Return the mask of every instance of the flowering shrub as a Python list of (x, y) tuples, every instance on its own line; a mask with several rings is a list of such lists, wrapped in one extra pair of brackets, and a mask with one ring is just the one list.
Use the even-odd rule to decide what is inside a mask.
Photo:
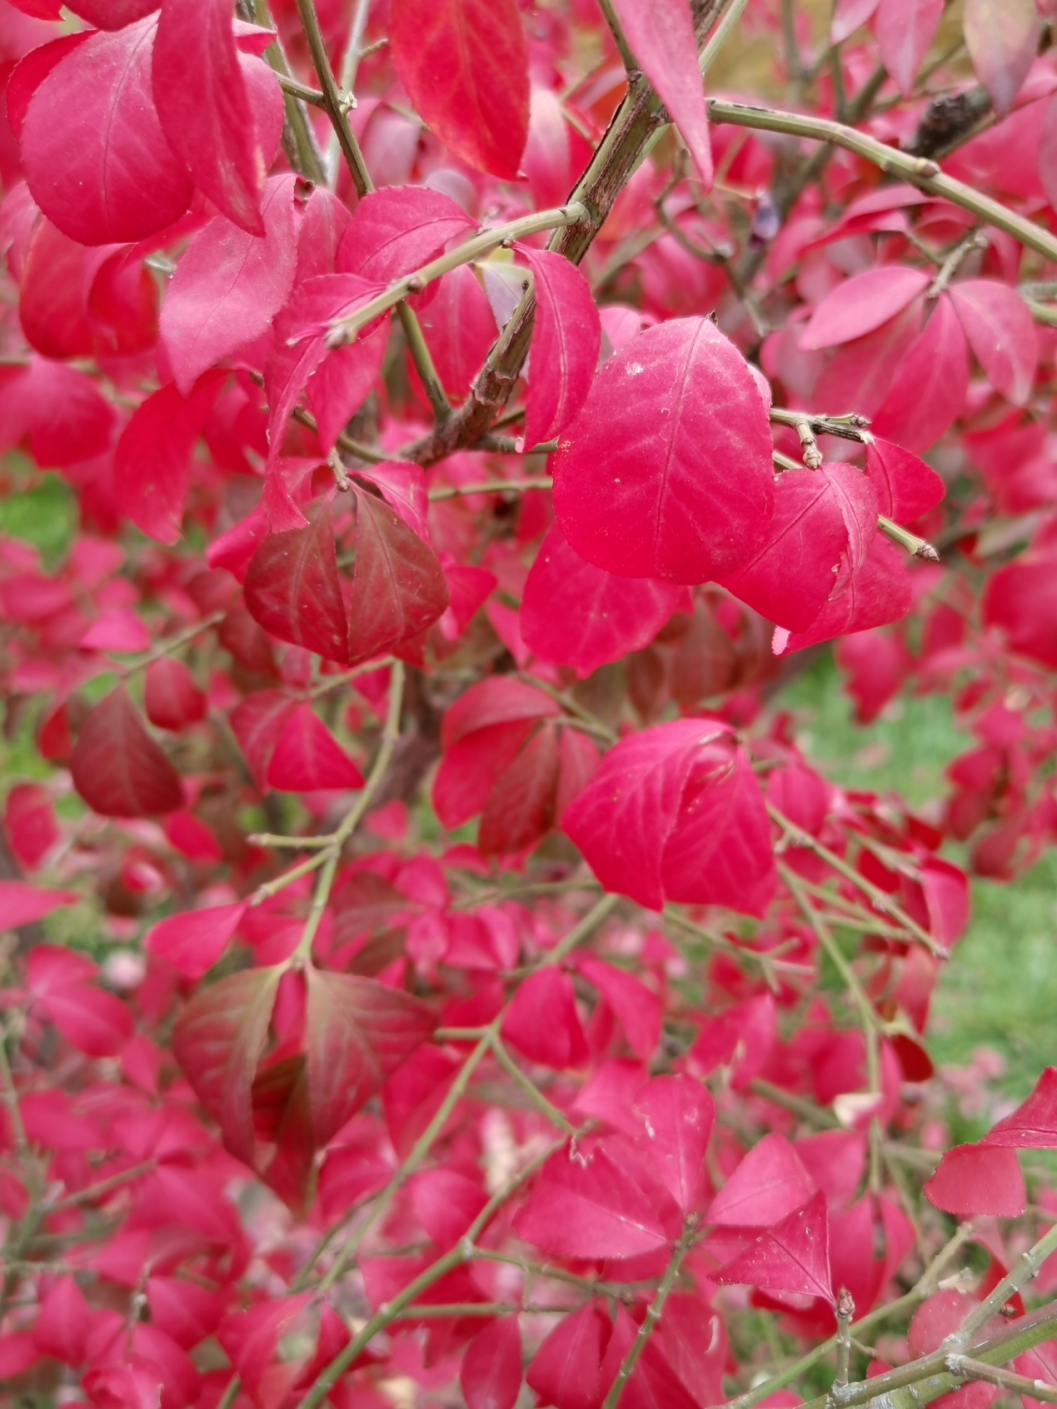
[[(1057, 1402), (1057, 1190), (1040, 1151), (1057, 1147), (1057, 1070), (976, 1142), (953, 1145), (925, 1037), (931, 994), (968, 920), (967, 874), (941, 853), (957, 841), (975, 874), (1008, 881), (1053, 841), (1057, 568), (1052, 402), (1057, 306), (1057, 78), (1048, 1), (838, 0), (832, 17), (786, 0), (549, 0), (3, 0), (0, 436), (9, 495), (56, 470), (76, 508), (76, 530), (50, 560), (16, 537), (0, 540), (1, 669), (17, 778), (5, 794), (0, 1064), (0, 1374), (17, 1404), (88, 1403), (103, 1409), (384, 1409), (391, 1405), (624, 1409), (928, 1403)], [(944, 693), (975, 739), (924, 816), (894, 796), (841, 790), (799, 752), (781, 691), (828, 641), (865, 725), (901, 690)]]

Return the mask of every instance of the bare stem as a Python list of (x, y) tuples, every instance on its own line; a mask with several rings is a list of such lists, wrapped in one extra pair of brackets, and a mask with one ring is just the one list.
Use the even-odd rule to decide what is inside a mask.
[(686, 1220), (682, 1236), (674, 1248), (661, 1282), (632, 1343), (625, 1355), (614, 1380), (603, 1403), (603, 1409), (616, 1409), (622, 1392), (643, 1350), (654, 1327), (660, 1320), (666, 1300), (676, 1282), (683, 1259), (692, 1244), (697, 1224), (696, 1217), (692, 1215)]

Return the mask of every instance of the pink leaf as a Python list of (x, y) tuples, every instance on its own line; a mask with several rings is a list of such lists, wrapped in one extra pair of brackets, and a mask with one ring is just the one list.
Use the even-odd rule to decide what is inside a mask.
[(181, 535), (183, 514), (190, 481), (191, 455), (225, 378), (221, 372), (201, 377), (186, 397), (173, 383), (162, 387), (141, 403), (126, 426), (115, 450), (114, 473), (115, 494), (122, 511), (148, 536), (167, 544), (175, 543)]
[(519, 1236), (548, 1253), (579, 1258), (628, 1258), (667, 1247), (665, 1233), (649, 1200), (622, 1168), (599, 1145), (588, 1155), (561, 1149), (546, 1162), (539, 1180), (514, 1219), (514, 1228)]
[[(27, 180), (38, 206), (61, 231), (81, 244), (94, 245), (140, 240), (168, 227), (186, 211), (193, 189), (191, 178), (166, 141), (152, 95), (151, 68), (157, 20), (151, 16), (111, 33), (95, 32), (60, 61), (42, 81), (27, 109), (22, 135), (22, 153)], [(81, 95), (76, 105), (68, 103), (71, 91)]]
[(234, 735), (245, 757), (253, 780), (261, 792), (267, 791), (266, 772), (273, 748), (288, 715), (296, 707), (295, 702), (285, 693), (275, 690), (266, 690), (247, 695), (231, 713), (230, 722)]
[(460, 1373), (460, 1382), (467, 1409), (512, 1409), (517, 1399), (522, 1379), (522, 1352), (517, 1316), (498, 1318), (489, 1324), (472, 1339), (463, 1357)]
[(572, 548), (592, 564), (622, 576), (659, 578), (692, 584), (728, 576), (745, 563), (764, 540), (774, 504), (769, 421), (754, 380), (741, 354), (706, 318), (672, 320), (641, 333), (601, 365), (581, 413), (565, 434), (553, 462), (555, 514)]
[(190, 171), (195, 183), (230, 221), (254, 237), (266, 234), (261, 212), (266, 166), (232, 30), (232, 8), (225, 0), (165, 0), (158, 29), (153, 68), (153, 85), (157, 107), (169, 145)]
[(359, 769), (343, 750), (309, 703), (297, 707), (287, 718), (276, 740), (266, 776), (269, 785), (281, 791), (304, 792), (318, 789), (361, 788), (365, 782)]
[(114, 417), (113, 408), (102, 396), (91, 378), (69, 366), (34, 355), (24, 368), (9, 368), (0, 380), (0, 448), (7, 450), (18, 444), (28, 434), (30, 452), (39, 467), (68, 466), (90, 459), (104, 451), (110, 442)]
[(704, 1160), (715, 1117), (713, 1099), (703, 1084), (686, 1074), (653, 1078), (637, 1095), (634, 1102), (634, 1112), (641, 1117), (644, 1131), (638, 1142), (655, 1165), (661, 1181), (672, 1195), (684, 1216), (701, 1207), (702, 1195), (705, 1187)]
[(104, 817), (143, 817), (175, 811), (184, 804), (183, 788), (172, 764), (147, 732), (124, 687), (118, 686), (93, 708), (83, 723), (69, 764), (75, 788), (92, 809)]
[(936, 302), (925, 327), (899, 358), (894, 377), (883, 403), (873, 419), (873, 432), (917, 453), (925, 451), (947, 430), (964, 406), (968, 385), (968, 359), (966, 338), (950, 300), (941, 296)]
[(712, 158), (702, 84), (690, 7), (686, 0), (612, 0), (621, 31), (638, 63), (658, 93), (690, 151), (706, 189), (711, 187), (713, 176)]
[(267, 181), (261, 209), (264, 226), (263, 237), (253, 236), (219, 215), (194, 236), (178, 264), (161, 307), (160, 330), (177, 386), (185, 396), (202, 373), (246, 344), (261, 336), (286, 302), (292, 286), (296, 264), (297, 209), (293, 200), (295, 177), (283, 174)]
[(1047, 1067), (1040, 1076), (1033, 1091), (1015, 1111), (997, 1122), (981, 1141), (983, 1145), (1017, 1148), (1057, 1148), (1057, 1068)]
[(1001, 628), (1005, 632), (1010, 648), (1057, 669), (1057, 640), (1051, 626), (1057, 611), (1057, 562), (1045, 561), (1014, 561), (998, 569), (987, 581), (982, 604), (984, 626)]
[(1031, 394), (1038, 358), (1038, 340), (1032, 316), (1020, 295), (1007, 285), (993, 280), (966, 280), (951, 287), (949, 294), (973, 352), (993, 386), (1016, 405), (1025, 405)]
[[(1040, 183), (1050, 207), (1057, 208), (1057, 95), (1048, 102), (1041, 130), (1038, 154), (1038, 174)], [(9, 115), (11, 101), (9, 83)], [(14, 82), (14, 74), (10, 82)]]
[(778, 1223), (813, 1197), (817, 1187), (792, 1145), (782, 1135), (771, 1133), (754, 1145), (712, 1201), (707, 1214), (708, 1221), (719, 1226), (764, 1226)]
[(1015, 1149), (966, 1143), (945, 1152), (937, 1169), (924, 1186), (923, 1192), (933, 1206), (961, 1217), (984, 1215), (1015, 1218), (1024, 1212), (1026, 1197), (1025, 1185)]
[(97, 28), (104, 30), (119, 30), (160, 8), (162, 0), (74, 0), (67, 7)]
[(247, 907), (244, 902), (188, 911), (168, 917), (152, 927), (144, 937), (144, 946), (150, 952), (164, 959), (186, 978), (197, 979), (207, 972), (220, 957), (238, 928)]
[(321, 450), (326, 454), (335, 446), (339, 435), (355, 412), (363, 405), (380, 372), (388, 340), (388, 328), (384, 323), (368, 336), (329, 352), (308, 379), (305, 390), (308, 403), (317, 423), (317, 432)]
[(874, 26), (882, 61), (904, 96), (909, 97), (913, 91), (916, 75), (938, 26), (943, 10), (943, 0), (879, 0)]
[(61, 905), (76, 903), (80, 898), (76, 892), (39, 887), (25, 882), (13, 880), (0, 880), (0, 927), (5, 930), (13, 929), (39, 920)]
[(802, 1206), (761, 1234), (750, 1246), (712, 1275), (713, 1279), (724, 1284), (746, 1284), (773, 1292), (782, 1291), (821, 1298), (833, 1305), (829, 1263), (829, 1233), (825, 1197), (819, 1190)]
[(990, 96), (996, 111), (1000, 116), (1009, 112), (1029, 72), (1037, 51), (1039, 23), (1034, 0), (966, 0), (963, 21), (965, 42), (978, 77)]
[(649, 644), (670, 616), (685, 600), (684, 590), (668, 582), (620, 577), (591, 565), (572, 550), (556, 522), (549, 529), (530, 568), (523, 595), (520, 618), (524, 641), (540, 659), (574, 666), (582, 676)]
[(423, 120), (451, 151), (475, 168), (509, 180), (517, 176), (528, 128), (529, 94), (527, 51), (517, 0), (393, 0), (390, 19), (390, 45), (395, 69)]
[(62, 36), (31, 50), (17, 63), (8, 80), (5, 95), (6, 110), (9, 126), (16, 139), (20, 139), (26, 112), (33, 96), (42, 81), (66, 55), (81, 44), (88, 36), (87, 32), (77, 32)]
[(823, 348), (847, 343), (879, 328), (907, 308), (929, 283), (930, 277), (925, 271), (902, 265), (887, 265), (867, 270), (836, 285), (819, 303), (801, 335), (799, 346), (803, 349)]

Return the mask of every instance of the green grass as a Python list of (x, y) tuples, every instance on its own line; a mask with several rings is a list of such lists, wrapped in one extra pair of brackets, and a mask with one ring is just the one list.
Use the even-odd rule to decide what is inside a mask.
[[(1027, 1094), (1042, 1067), (1057, 1062), (1057, 852), (1049, 852), (1031, 870), (1008, 885), (972, 880), (972, 919), (941, 976), (933, 1001), (928, 1046), (936, 1063), (967, 1063), (978, 1046), (999, 1051), (1008, 1066), (999, 1086), (1017, 1100)], [(903, 698), (885, 710), (881, 719), (863, 729), (853, 724), (851, 703), (840, 688), (840, 675), (828, 654), (822, 657), (781, 696), (780, 705), (794, 712), (798, 745), (826, 776), (844, 787), (898, 792), (928, 816), (928, 805), (946, 794), (944, 771), (948, 762), (972, 744), (972, 737), (955, 726), (948, 697), (937, 695)], [(944, 849), (952, 861), (964, 863), (964, 849), (952, 846)]]

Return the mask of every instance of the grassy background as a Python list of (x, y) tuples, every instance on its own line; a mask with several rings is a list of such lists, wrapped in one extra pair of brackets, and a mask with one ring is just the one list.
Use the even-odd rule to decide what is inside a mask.
[[(937, 1063), (965, 1063), (979, 1045), (993, 1048), (1005, 1058), (1008, 1067), (999, 1084), (1014, 1098), (1026, 1096), (1043, 1066), (1057, 1063), (1057, 1025), (1054, 1018), (1057, 978), (1057, 853), (1051, 851), (1030, 871), (1009, 885), (972, 881), (972, 920), (942, 975), (933, 1004), (928, 1049)], [(945, 765), (972, 743), (970, 736), (955, 727), (948, 698), (938, 695), (899, 699), (865, 730), (853, 724), (851, 701), (842, 693), (840, 676), (829, 653), (819, 658), (781, 697), (780, 704), (796, 717), (798, 743), (830, 779), (846, 787), (898, 792), (928, 817), (930, 804), (945, 793)], [(955, 863), (965, 860), (960, 848), (949, 846), (944, 851)]]

